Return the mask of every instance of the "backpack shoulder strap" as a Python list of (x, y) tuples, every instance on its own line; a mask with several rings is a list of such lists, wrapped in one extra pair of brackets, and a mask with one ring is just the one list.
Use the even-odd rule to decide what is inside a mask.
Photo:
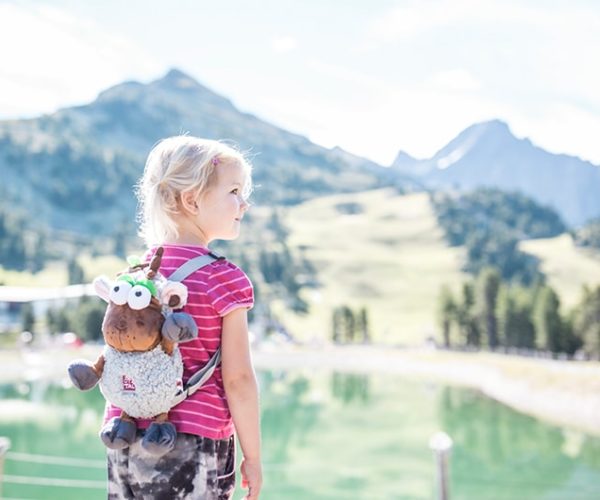
[[(173, 404), (175, 406), (196, 392), (212, 375), (220, 362), (221, 356), (220, 346), (209, 361), (200, 369), (190, 377), (183, 390), (179, 391), (175, 397)], [(196, 271), (218, 260), (223, 260), (226, 258), (210, 251), (208, 254), (195, 257), (185, 262), (177, 269), (167, 278), (171, 281), (182, 281)]]
[(172, 273), (168, 279), (171, 281), (176, 281), (180, 282), (196, 271), (217, 260), (223, 260), (226, 258), (211, 252), (207, 254), (198, 256), (188, 260)]

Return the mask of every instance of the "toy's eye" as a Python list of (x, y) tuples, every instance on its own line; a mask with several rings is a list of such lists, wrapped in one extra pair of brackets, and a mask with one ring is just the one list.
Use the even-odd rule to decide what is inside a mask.
[(109, 293), (109, 299), (114, 303), (118, 305), (123, 305), (127, 302), (130, 290), (131, 290), (132, 286), (131, 284), (125, 281), (116, 281), (112, 286)]
[(150, 303), (152, 296), (151, 292), (145, 287), (140, 285), (136, 285), (130, 290), (127, 301), (130, 307), (135, 310), (140, 310), (146, 308)]

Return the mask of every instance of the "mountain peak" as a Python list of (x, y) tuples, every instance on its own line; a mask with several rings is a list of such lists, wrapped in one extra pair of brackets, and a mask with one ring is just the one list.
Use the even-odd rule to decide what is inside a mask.
[(507, 123), (497, 119), (493, 119), (488, 121), (477, 123), (470, 126), (464, 130), (446, 146), (436, 153), (432, 159), (435, 163), (438, 169), (445, 169), (457, 162), (466, 155), (475, 149), (498, 150), (508, 146), (519, 141), (512, 133)]
[(401, 150), (400, 150), (391, 165), (392, 167), (401, 168), (401, 169), (413, 164), (418, 161), (418, 160), (407, 153)]
[(147, 87), (152, 91), (158, 91), (170, 96), (170, 100), (174, 98), (187, 107), (187, 101), (192, 95), (206, 103), (226, 109), (237, 111), (229, 100), (203, 85), (190, 75), (176, 68), (171, 68), (165, 76), (150, 83)]
[(509, 125), (505, 122), (499, 119), (493, 119), (491, 120), (485, 121), (473, 124), (470, 128), (482, 128), (489, 131), (502, 132), (510, 132)]
[(163, 78), (166, 79), (173, 79), (184, 78), (193, 79), (188, 74), (177, 68), (171, 68)]
[(193, 78), (191, 76), (176, 68), (171, 68), (165, 76), (158, 80), (153, 83), (163, 86), (178, 89), (203, 88), (202, 87), (199, 82)]
[(458, 135), (456, 139), (461, 140), (477, 141), (487, 137), (488, 138), (505, 138), (509, 137), (513, 139), (516, 139), (512, 133), (507, 123), (498, 119), (494, 119), (492, 120), (476, 123), (466, 128)]

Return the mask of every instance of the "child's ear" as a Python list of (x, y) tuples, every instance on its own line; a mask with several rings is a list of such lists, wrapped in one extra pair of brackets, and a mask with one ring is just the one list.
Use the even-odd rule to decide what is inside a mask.
[(197, 214), (198, 209), (197, 198), (197, 193), (194, 191), (187, 191), (181, 193), (180, 198), (182, 207), (187, 213)]

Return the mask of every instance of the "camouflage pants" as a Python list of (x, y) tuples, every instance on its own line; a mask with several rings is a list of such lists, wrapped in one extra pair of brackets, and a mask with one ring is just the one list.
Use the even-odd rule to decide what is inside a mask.
[(232, 497), (235, 487), (235, 445), (233, 436), (223, 440), (216, 440), (188, 434), (178, 434), (175, 448), (170, 452), (158, 458), (148, 454), (141, 446), (141, 431), (138, 431), (138, 438), (130, 447), (123, 450), (108, 450), (108, 499), (163, 500), (188, 499), (201, 500), (227, 500)]

